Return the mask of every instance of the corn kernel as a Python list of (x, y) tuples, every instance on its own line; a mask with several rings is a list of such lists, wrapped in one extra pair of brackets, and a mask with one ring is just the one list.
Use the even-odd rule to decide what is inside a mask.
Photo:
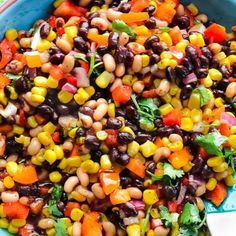
[(163, 96), (162, 97), (163, 100), (167, 103), (171, 103), (172, 98), (170, 94), (166, 93), (168, 94), (166, 94)]
[(86, 197), (79, 193), (80, 192), (73, 191), (72, 192), (69, 196), (69, 197), (74, 199), (79, 202), (82, 202), (86, 201)]
[(176, 44), (177, 49), (178, 49), (183, 52), (185, 52), (187, 45), (188, 47), (189, 42), (186, 40), (181, 40), (180, 42)]
[(218, 166), (214, 167), (213, 166), (213, 171), (218, 173), (221, 172), (222, 172), (228, 169), (228, 163), (224, 162)]
[(173, 107), (181, 110), (183, 107), (181, 101), (175, 97), (171, 99), (171, 102), (170, 102)]
[(13, 176), (17, 173), (18, 169), (18, 164), (17, 163), (13, 161), (9, 161), (8, 163), (7, 161), (6, 167), (7, 173), (11, 176)]
[(207, 165), (210, 167), (215, 167), (220, 166), (223, 162), (223, 158), (221, 157), (212, 157), (207, 160)]
[(39, 142), (45, 146), (46, 146), (50, 145), (53, 141), (51, 135), (47, 132), (40, 132), (37, 136), (39, 140)]
[(92, 86), (88, 86), (90, 87), (85, 88), (85, 90), (88, 94), (90, 97), (94, 95), (95, 93), (95, 88)]
[(189, 132), (192, 131), (194, 125), (192, 119), (187, 117), (185, 117), (181, 119), (181, 129)]
[(49, 176), (50, 181), (54, 183), (59, 183), (61, 181), (62, 177), (62, 176), (58, 171), (54, 171), (50, 173)]
[(38, 76), (34, 78), (34, 82), (35, 86), (40, 87), (47, 88), (47, 78), (42, 76)]
[(214, 178), (210, 178), (207, 183), (206, 186), (207, 190), (212, 191), (214, 190), (217, 184), (217, 180)]
[(192, 169), (193, 165), (191, 162), (189, 162), (184, 166), (182, 167), (184, 168), (182, 168), (184, 172), (188, 172)]
[(161, 42), (165, 42), (169, 48), (170, 47), (174, 44), (173, 43), (172, 40), (170, 36), (167, 32), (164, 32), (160, 34), (159, 37)]
[(145, 36), (150, 35), (150, 31), (149, 30), (146, 26), (142, 25), (140, 26), (138, 26), (134, 28), (134, 33), (139, 36)]
[(189, 99), (188, 104), (188, 108), (192, 110), (193, 109), (200, 109), (200, 95), (197, 93), (192, 93)]
[(159, 107), (159, 112), (160, 110), (161, 115), (163, 115), (163, 116), (168, 114), (172, 111), (173, 111), (174, 108), (173, 108), (171, 104), (165, 104)]
[(216, 98), (214, 102), (215, 106), (219, 108), (219, 107), (223, 107), (224, 105), (224, 101), (221, 97), (217, 97), (219, 98)]
[(46, 150), (44, 154), (45, 160), (46, 160), (51, 164), (53, 164), (57, 159), (55, 152), (51, 150)]
[(15, 185), (14, 180), (11, 178), (13, 177), (7, 176), (3, 179), (3, 183), (6, 188), (10, 189), (14, 187)]
[(163, 59), (172, 59), (173, 56), (171, 52), (169, 51), (164, 51), (160, 54), (160, 58)]
[(214, 68), (210, 68), (212, 69), (209, 69), (208, 73), (211, 79), (213, 80), (220, 81), (222, 78), (222, 73), (218, 70)]
[(51, 42), (47, 41), (49, 40), (43, 39), (42, 39), (37, 46), (37, 50), (42, 53), (43, 52), (48, 51), (46, 50), (50, 49), (51, 45)]
[(134, 141), (132, 141), (132, 142), (128, 144), (127, 152), (129, 156), (133, 157), (134, 156), (139, 152), (139, 148), (140, 146), (138, 142)]
[(135, 137), (135, 133), (134, 132), (130, 127), (126, 126), (122, 127), (120, 130), (121, 132), (125, 132), (130, 134), (134, 137)]
[(51, 122), (49, 122), (43, 126), (43, 131), (48, 132), (50, 134), (54, 133), (56, 129), (56, 126)]
[(108, 169), (112, 167), (112, 164), (110, 160), (108, 155), (105, 154), (101, 156), (100, 163), (102, 169)]
[(178, 142), (170, 143), (168, 145), (168, 149), (169, 147), (170, 151), (174, 152), (179, 151), (183, 149), (183, 142), (181, 141), (176, 141)]
[(27, 52), (25, 53), (26, 57), (26, 61), (29, 68), (34, 68), (38, 67), (37, 68), (41, 67), (42, 64), (39, 52), (35, 51), (31, 51), (33, 52)]
[(96, 136), (99, 140), (104, 141), (106, 138), (107, 140), (108, 135), (105, 131), (101, 130), (101, 131), (96, 132)]
[(40, 95), (44, 97), (45, 97), (47, 93), (47, 89), (42, 87), (34, 87), (31, 89), (31, 93), (34, 94)]
[(198, 33), (197, 34), (193, 34), (189, 36), (189, 39), (192, 45), (199, 47), (203, 47), (205, 46), (205, 42), (202, 34)]
[(57, 88), (58, 86), (58, 82), (59, 84), (58, 80), (56, 80), (51, 76), (49, 76), (46, 82), (46, 86), (49, 88)]
[(62, 90), (57, 94), (59, 95), (57, 95), (60, 102), (64, 104), (66, 104), (70, 102), (73, 98), (73, 94), (68, 92), (64, 90)]
[(89, 174), (95, 174), (99, 171), (100, 167), (99, 163), (95, 162), (93, 165), (93, 167), (87, 171)]
[(143, 193), (143, 200), (147, 205), (151, 205), (155, 204), (158, 200), (158, 197), (156, 191), (152, 189), (146, 189)]
[(108, 106), (108, 116), (114, 118), (115, 116), (115, 104), (114, 103), (110, 103)]
[(1, 218), (0, 221), (0, 228), (6, 228), (4, 229), (8, 228), (9, 224), (7, 219), (5, 218)]
[(150, 61), (150, 57), (148, 55), (144, 54), (143, 56), (142, 54), (142, 65), (143, 67), (147, 67), (149, 65)]
[(230, 129), (231, 134), (236, 134), (236, 126), (232, 126)]
[(147, 235), (148, 236), (155, 236), (155, 234), (153, 230), (148, 230)]
[(12, 41), (16, 40), (18, 37), (18, 31), (17, 33), (16, 29), (10, 29), (6, 31), (5, 36), (7, 40)]
[(122, 82), (123, 84), (131, 86), (132, 84), (133, 76), (131, 75), (124, 75), (122, 79)]
[(107, 87), (112, 80), (113, 76), (113, 74), (106, 71), (105, 71), (97, 77), (95, 83), (96, 81), (97, 86), (104, 89), (107, 88)]
[(52, 236), (56, 235), (56, 230), (53, 228), (49, 229), (47, 229), (46, 232), (47, 236)]
[(28, 125), (32, 128), (36, 128), (38, 125), (37, 121), (36, 121), (34, 116), (29, 116), (27, 119), (27, 121)]
[(235, 183), (235, 179), (233, 175), (230, 175), (228, 176), (224, 179), (227, 186), (231, 186), (230, 187), (234, 185)]
[(214, 59), (218, 59), (216, 60), (220, 61), (226, 58), (227, 57), (225, 53), (223, 52), (219, 52), (218, 54), (214, 55)]
[(48, 37), (46, 39), (51, 42), (55, 39), (56, 39), (56, 35), (57, 37), (56, 33), (52, 30), (50, 30)]
[(16, 234), (18, 232), (18, 228), (13, 226), (14, 225), (9, 224), (8, 229), (9, 232), (13, 234)]
[(187, 7), (190, 12), (195, 16), (198, 15), (199, 11), (195, 4), (192, 3), (187, 6)]
[(87, 160), (81, 163), (81, 168), (83, 172), (87, 172), (88, 170), (93, 168), (94, 162), (91, 160)]
[(69, 38), (73, 38), (72, 39), (77, 36), (78, 32), (78, 28), (75, 26), (67, 26), (69, 27), (65, 27), (65, 32)]
[(45, 101), (45, 97), (41, 96), (42, 95), (32, 94), (31, 97), (32, 102), (41, 103), (43, 103)]
[(140, 150), (142, 153), (144, 157), (149, 157), (155, 154), (156, 150), (157, 150), (157, 146), (152, 142), (148, 140), (149, 141), (147, 141), (141, 145), (140, 146)]
[(17, 228), (22, 227), (26, 224), (26, 220), (24, 219), (12, 219), (10, 223), (12, 226), (17, 227)]
[(13, 133), (20, 135), (23, 134), (24, 130), (24, 128), (17, 125), (13, 125), (13, 131), (12, 129)]
[(228, 141), (231, 147), (236, 150), (236, 134), (232, 134), (234, 135), (230, 135)]
[(6, 97), (3, 89), (0, 89), (0, 102), (1, 104), (6, 105), (8, 100), (7, 101), (7, 97)]
[(53, 149), (56, 155), (58, 160), (62, 159), (64, 156), (64, 152), (61, 146), (57, 145), (55, 145)]
[(197, 123), (202, 121), (202, 110), (194, 109), (192, 111), (191, 109), (190, 116), (191, 118), (194, 123)]

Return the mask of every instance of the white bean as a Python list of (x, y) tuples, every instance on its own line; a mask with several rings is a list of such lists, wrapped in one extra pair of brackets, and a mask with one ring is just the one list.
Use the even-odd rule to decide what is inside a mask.
[(142, 67), (142, 56), (140, 55), (135, 55), (134, 58), (133, 62), (132, 67), (133, 72), (137, 73), (137, 72), (141, 71)]
[(234, 97), (235, 95), (236, 97), (236, 82), (232, 82), (227, 86), (226, 91), (226, 96), (230, 98)]
[(108, 221), (104, 221), (102, 224), (103, 228), (105, 232), (105, 236), (115, 236), (116, 234), (116, 228), (114, 224)]
[(81, 223), (79, 222), (74, 222), (72, 226), (72, 236), (81, 236)]
[(163, 96), (167, 94), (169, 92), (170, 88), (170, 82), (168, 80), (164, 79), (162, 80), (161, 81), (159, 87), (157, 89), (157, 93), (159, 96)]
[(40, 150), (41, 148), (41, 144), (38, 139), (39, 138), (36, 137), (32, 138), (30, 143), (27, 149), (27, 153), (32, 156), (37, 154)]
[(130, 187), (126, 189), (129, 193), (130, 197), (134, 199), (141, 199), (142, 197), (142, 191), (136, 187)]
[(57, 39), (56, 44), (63, 52), (68, 53), (72, 50), (72, 47), (70, 43), (66, 40), (61, 38), (62, 39)]
[(86, 115), (80, 115), (80, 119), (82, 123), (85, 128), (90, 128), (92, 126), (93, 122), (92, 118), (90, 116)]
[(107, 11), (107, 18), (111, 21), (116, 20), (114, 19), (119, 19), (120, 15), (122, 14), (122, 12), (116, 11), (111, 8), (110, 7)]
[(104, 31), (108, 29), (108, 22), (102, 18), (98, 17), (94, 17), (91, 21), (91, 26), (96, 27), (101, 30)]
[(204, 202), (203, 201), (200, 197), (196, 197), (197, 205), (198, 209), (201, 211), (203, 211), (205, 208)]
[(205, 195), (206, 190), (206, 186), (204, 181), (199, 187), (198, 185), (198, 189), (197, 187), (195, 195), (198, 197), (203, 195), (204, 193)]
[(106, 196), (102, 188), (99, 183), (96, 183), (92, 185), (91, 189), (95, 196), (99, 199), (104, 199)]
[(145, 86), (143, 81), (140, 80), (135, 82), (134, 83), (132, 87), (135, 93), (141, 93), (144, 89)]
[(1, 193), (1, 198), (2, 202), (6, 203), (11, 202), (17, 202), (19, 200), (19, 196), (18, 192), (14, 191), (5, 191)]
[(0, 181), (0, 193), (4, 191), (5, 191), (5, 187), (2, 181)]
[(80, 0), (79, 2), (80, 6), (85, 7), (89, 5), (91, 1), (92, 0)]
[(203, 14), (200, 14), (196, 16), (195, 19), (195, 20), (199, 20), (203, 23), (207, 23), (208, 19), (207, 15)]
[(116, 66), (115, 75), (118, 77), (122, 77), (125, 73), (125, 68), (124, 63), (121, 63)]
[(124, 32), (123, 31), (120, 35), (118, 43), (119, 46), (123, 46), (127, 44), (129, 41), (129, 35), (126, 33)]
[(29, 132), (31, 137), (35, 137), (43, 130), (42, 126), (37, 126), (36, 128), (32, 129), (31, 128)]
[(162, 158), (168, 158), (170, 156), (170, 152), (169, 148), (165, 147), (161, 147), (157, 149), (154, 155), (153, 159), (155, 162), (159, 162), (161, 159)]
[(64, 191), (67, 193), (71, 193), (75, 187), (75, 186), (79, 184), (79, 180), (77, 176), (73, 176), (69, 177), (66, 181), (64, 185)]
[(77, 123), (77, 119), (74, 117), (69, 115), (67, 116), (60, 116), (58, 120), (59, 125), (66, 129), (68, 128), (75, 127), (76, 127)]
[(100, 104), (96, 109), (94, 112), (93, 116), (94, 120), (99, 121), (105, 116), (108, 110), (108, 105), (106, 104)]
[(62, 67), (61, 67), (65, 73), (70, 73), (74, 67), (75, 63), (75, 61), (74, 57), (70, 55), (66, 55), (64, 58), (63, 62), (62, 63)]
[(107, 53), (107, 55), (106, 53), (103, 57), (104, 66), (106, 70), (106, 71), (111, 72), (115, 71), (116, 67), (116, 64), (113, 56), (112, 55)]
[(110, 88), (110, 92), (112, 92), (116, 87), (117, 89), (117, 87), (122, 85), (122, 80), (119, 78), (115, 79), (115, 80), (111, 87)]
[(170, 230), (170, 229), (165, 228), (162, 226), (157, 226), (154, 230), (154, 232), (155, 236), (167, 236)]
[(145, 52), (146, 51), (144, 46), (140, 44), (135, 42), (130, 42), (132, 43), (128, 43), (127, 47), (129, 47), (127, 48), (135, 54), (141, 54)]
[(78, 168), (76, 173), (79, 180), (82, 186), (87, 187), (89, 184), (89, 177), (87, 173), (83, 172), (81, 168)]
[(176, 10), (176, 14), (179, 16), (183, 16), (185, 13), (184, 6), (181, 4), (180, 3)]
[(43, 218), (45, 219), (41, 219), (38, 223), (38, 226), (42, 229), (49, 229), (53, 227), (55, 222), (53, 219), (47, 218)]

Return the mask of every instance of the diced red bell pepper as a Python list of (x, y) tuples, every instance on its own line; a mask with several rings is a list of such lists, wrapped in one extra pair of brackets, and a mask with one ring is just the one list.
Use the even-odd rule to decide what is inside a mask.
[(81, 67), (85, 69), (88, 74), (89, 71), (89, 64), (88, 63), (83, 61), (79, 61), (81, 66)]
[(65, 0), (60, 4), (58, 8), (55, 9), (54, 14), (55, 16), (59, 17), (68, 18), (74, 16), (85, 16), (86, 12), (86, 9), (82, 7), (77, 6), (70, 0)]
[(21, 109), (19, 115), (19, 120), (21, 125), (24, 126), (27, 124), (27, 120), (26, 119), (24, 110)]
[(173, 45), (170, 49), (171, 54), (172, 52), (173, 59), (177, 61), (178, 64), (181, 64), (182, 63), (184, 58), (185, 58), (185, 52), (183, 52), (176, 47), (174, 46)]
[(55, 65), (53, 65), (50, 70), (49, 73), (55, 80), (60, 80), (64, 78), (64, 72), (59, 66)]
[(207, 197), (213, 204), (217, 206), (221, 205), (221, 204), (225, 199), (227, 196), (227, 189), (226, 185), (222, 184), (223, 183), (218, 183), (213, 191), (208, 193), (207, 196)]
[(210, 43), (219, 43), (225, 40), (226, 40), (227, 36), (227, 34), (225, 30), (222, 26), (215, 23), (214, 23), (208, 27), (205, 31), (204, 33), (205, 37), (209, 40)]
[(58, 36), (62, 36), (65, 32), (65, 31), (63, 27), (59, 27), (58, 29), (57, 27), (57, 34)]
[(59, 143), (61, 141), (60, 137), (60, 133), (59, 132), (55, 132), (52, 134), (52, 138), (55, 143)]
[(67, 79), (68, 83), (69, 83), (74, 86), (76, 87), (77, 85), (77, 78), (74, 76), (68, 76)]
[(219, 130), (222, 135), (226, 136), (230, 136), (231, 135), (230, 126), (226, 123), (221, 123), (219, 127)]
[(25, 219), (27, 218), (29, 213), (29, 209), (28, 207), (24, 205), (19, 202), (8, 202), (3, 204), (3, 211), (6, 216), (7, 217), (11, 219), (15, 218), (16, 219)]
[(179, 109), (175, 109), (168, 114), (163, 117), (163, 121), (164, 125), (168, 126), (179, 125), (180, 125), (181, 121), (181, 111)]
[(195, 19), (193, 15), (190, 10), (186, 7), (185, 8), (185, 14), (189, 17), (190, 21), (190, 27), (192, 27), (194, 25)]
[(117, 130), (111, 129), (107, 129), (105, 130), (108, 135), (108, 136), (105, 141), (104, 141), (107, 146), (109, 147), (113, 146), (117, 146), (119, 145), (117, 139), (117, 135), (118, 137), (119, 131)]
[(6, 39), (4, 39), (0, 44), (0, 52), (1, 56), (0, 65), (0, 69), (3, 69), (12, 58), (14, 49), (13, 50), (13, 45), (15, 45), (11, 42), (10, 42)]
[(115, 102), (120, 103), (125, 103), (129, 101), (131, 97), (132, 90), (130, 86), (124, 85), (123, 85), (116, 87), (112, 92), (112, 97)]
[(174, 201), (169, 201), (168, 204), (168, 208), (169, 212), (173, 212), (172, 213), (177, 211), (177, 205), (178, 207), (177, 201), (173, 200)]

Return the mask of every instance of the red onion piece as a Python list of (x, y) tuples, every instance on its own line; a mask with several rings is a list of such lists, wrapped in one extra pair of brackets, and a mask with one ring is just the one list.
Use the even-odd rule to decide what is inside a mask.
[(197, 75), (196, 77), (195, 73), (192, 73), (190, 74), (183, 79), (184, 84), (187, 84), (197, 81)]
[(145, 203), (144, 205), (143, 201), (139, 200), (132, 200), (128, 202), (134, 205), (136, 210), (144, 210), (145, 208)]
[(226, 122), (227, 124), (231, 126), (236, 126), (236, 118), (230, 115), (225, 112), (224, 111), (221, 115), (221, 120), (227, 121)]
[(202, 184), (202, 180), (200, 178), (193, 175), (189, 175), (189, 182), (192, 186), (193, 184), (199, 186)]
[(70, 93), (75, 94), (77, 92), (77, 88), (72, 85), (69, 83), (65, 83), (62, 88), (62, 90), (66, 91)]
[(177, 199), (177, 203), (178, 205), (181, 204), (184, 199), (187, 189), (188, 188), (184, 185), (181, 185), (179, 195)]
[(84, 68), (80, 67), (76, 67), (73, 71), (73, 75), (77, 78), (77, 87), (88, 87), (90, 86), (90, 82), (86, 71)]

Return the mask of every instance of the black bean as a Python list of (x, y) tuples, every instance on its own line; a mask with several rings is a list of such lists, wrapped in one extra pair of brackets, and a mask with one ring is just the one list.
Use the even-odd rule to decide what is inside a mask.
[(154, 53), (153, 52), (150, 56), (150, 63), (148, 64), (153, 65), (159, 62), (160, 60), (160, 56)]
[(132, 66), (134, 58), (134, 54), (130, 51), (127, 51), (126, 53), (125, 64), (128, 66)]
[(215, 97), (216, 98), (220, 97), (224, 99), (225, 97), (225, 91), (224, 91), (220, 89), (221, 90), (217, 89), (213, 89), (212, 91)]
[(203, 179), (208, 179), (213, 173), (213, 172), (210, 167), (206, 164), (205, 164), (201, 172), (201, 175)]
[(92, 6), (96, 6), (100, 7), (104, 4), (104, 0), (95, 0), (91, 1), (91, 3)]
[(21, 154), (22, 156), (23, 149), (23, 145), (19, 143), (12, 139), (8, 139), (10, 140), (7, 140), (6, 144), (6, 148), (5, 152), (7, 156), (11, 155), (12, 154)]
[(180, 94), (180, 98), (181, 100), (185, 100), (189, 98), (191, 94), (193, 89), (191, 85), (189, 84), (185, 85), (182, 89)]
[(195, 72), (198, 79), (201, 79), (207, 77), (208, 73), (208, 69), (206, 68), (201, 68), (197, 70), (195, 71), (197, 72)]
[(107, 46), (101, 46), (97, 47), (97, 53), (101, 55), (103, 55), (109, 52), (109, 50)]
[(159, 55), (164, 51), (164, 47), (158, 42), (154, 42), (151, 47), (152, 51), (157, 54)]
[(163, 122), (161, 118), (157, 118), (154, 123), (156, 128), (164, 127), (163, 126)]
[(49, 106), (45, 104), (40, 104), (36, 109), (37, 113), (43, 117), (48, 120), (51, 120), (53, 117), (54, 109)]
[(62, 212), (63, 212), (65, 208), (65, 204), (61, 201), (60, 200), (57, 204), (57, 208)]
[(163, 196), (166, 200), (171, 200), (176, 197), (178, 192), (177, 191), (177, 190), (174, 186), (164, 185), (162, 189), (161, 188), (161, 192)]
[(129, 120), (134, 121), (138, 120), (139, 119), (139, 115), (137, 110), (131, 105), (130, 105), (126, 107), (126, 115)]
[(58, 103), (56, 106), (56, 112), (60, 115), (66, 115), (70, 114), (70, 110), (68, 106), (67, 105)]
[(121, 108), (117, 108), (116, 111), (115, 115), (118, 116), (125, 116), (126, 115), (126, 111), (125, 110)]
[(187, 69), (190, 73), (194, 70), (194, 66), (193, 65), (188, 58), (184, 58), (183, 62), (183, 66), (187, 68)]
[(141, 190), (145, 189), (144, 188), (144, 184), (143, 181), (137, 178), (132, 182), (132, 186), (139, 188)]
[(101, 157), (104, 153), (100, 150), (96, 150), (92, 151), (93, 150), (90, 151), (91, 159), (95, 162), (96, 162), (100, 163)]
[(186, 193), (191, 195), (194, 196), (196, 192), (196, 187), (190, 184), (187, 185), (187, 189)]
[(115, 52), (115, 59), (118, 64), (123, 63), (127, 61), (127, 57), (129, 53), (125, 47), (119, 46), (118, 47)]
[(147, 171), (148, 171), (152, 173), (154, 173), (156, 168), (156, 163), (155, 162), (151, 162), (147, 165), (146, 170)]
[(128, 202), (126, 203), (121, 205), (120, 208), (122, 212), (125, 216), (126, 217), (134, 217), (138, 215), (138, 213), (134, 205)]
[(84, 21), (85, 22), (81, 22), (80, 25), (79, 30), (79, 34), (78, 32), (79, 36), (80, 36), (85, 40), (87, 40), (87, 35), (89, 30), (89, 26), (88, 22)]
[(18, 185), (17, 184), (16, 189), (20, 196), (39, 196), (40, 192), (39, 191), (38, 185), (34, 184), (30, 185), (26, 185), (28, 186), (22, 185)]
[(150, 5), (143, 11), (148, 12), (149, 16), (152, 16), (156, 9), (155, 6), (151, 5)]
[(192, 175), (193, 174), (197, 174), (201, 172), (203, 168), (204, 162), (203, 158), (199, 155), (193, 160), (193, 166), (191, 170)]
[(40, 36), (42, 39), (46, 39), (48, 36), (50, 32), (51, 28), (49, 24), (45, 22), (45, 24), (44, 22), (40, 29)]
[(138, 132), (135, 138), (135, 141), (139, 143), (140, 144), (142, 144), (146, 142), (147, 141), (152, 139), (151, 135), (149, 134)]
[(144, 47), (147, 49), (151, 49), (153, 44), (156, 43), (158, 43), (160, 40), (158, 36), (153, 35), (148, 38), (147, 39), (144, 44)]
[(79, 112), (92, 117), (94, 112), (94, 110), (87, 106), (82, 106), (81, 108), (80, 106)]
[(54, 45), (49, 49), (49, 54), (51, 55), (55, 54), (62, 53), (61, 49)]
[(53, 64), (58, 65), (62, 63), (64, 59), (65, 55), (62, 53), (55, 53), (57, 54), (53, 54), (50, 58), (50, 62)]
[(230, 77), (230, 72), (227, 67), (226, 65), (221, 65), (219, 69), (223, 76), (223, 77), (227, 78)]
[(135, 124), (131, 122), (126, 120), (125, 122), (125, 126), (127, 126), (131, 128), (134, 132), (135, 133), (137, 133), (139, 129), (139, 127)]
[(90, 24), (93, 18), (98, 17), (101, 15), (97, 12), (92, 12), (91, 14), (90, 12), (87, 18), (89, 23)]
[(236, 55), (236, 50), (230, 50), (228, 54), (229, 55)]
[(116, 32), (111, 32), (109, 35), (108, 42), (108, 46), (110, 50), (113, 50), (117, 48), (119, 38), (119, 34)]
[(167, 67), (166, 72), (166, 78), (170, 81), (174, 83), (176, 79), (176, 75), (175, 70), (171, 67)]
[(176, 18), (175, 20), (180, 29), (187, 29), (190, 25), (190, 18), (188, 16), (184, 15), (185, 16), (180, 16), (176, 17)]
[(222, 51), (227, 55), (229, 55), (230, 49), (228, 46), (222, 46)]
[(88, 47), (84, 39), (80, 36), (76, 36), (75, 38), (74, 36), (74, 40), (73, 38), (75, 48), (84, 53), (87, 53), (88, 49)]
[(175, 67), (175, 71), (178, 78), (182, 79), (186, 77), (189, 73), (188, 69), (182, 65), (178, 65)]
[(201, 63), (200, 58), (196, 58), (196, 59), (192, 61), (193, 66), (194, 64), (194, 69), (197, 70), (201, 69)]
[(186, 47), (186, 55), (189, 59), (193, 61), (194, 60), (198, 57), (198, 52), (197, 51), (193, 46), (189, 45)]
[(107, 128), (112, 129), (120, 129), (122, 127), (122, 123), (119, 119), (115, 118), (109, 118), (107, 121)]
[(201, 48), (201, 50), (202, 54), (210, 60), (213, 58), (211, 57), (213, 57), (211, 52), (208, 47), (205, 47)]
[(130, 157), (129, 158), (128, 154), (124, 153), (123, 153), (119, 154), (119, 155), (116, 161), (117, 163), (123, 166), (125, 166), (129, 163)]
[(220, 90), (225, 91), (227, 87), (229, 84), (229, 80), (227, 78), (223, 78), (223, 79), (219, 81), (216, 88)]
[(114, 163), (119, 157), (119, 153), (117, 149), (113, 147), (113, 149), (112, 147), (109, 151), (109, 156), (112, 163)]
[(133, 141), (134, 139), (133, 135), (129, 133), (125, 132), (120, 132), (117, 137), (117, 141), (121, 144), (127, 144)]
[[(90, 210), (95, 211), (96, 211), (104, 213), (108, 210), (108, 207), (109, 209), (112, 205), (109, 199), (110, 198), (100, 199), (94, 198), (96, 199), (92, 201), (91, 205)], [(116, 219), (116, 220), (114, 219), (116, 223), (121, 219)], [(116, 217), (114, 216), (113, 216), (114, 218)], [(113, 212), (112, 213), (113, 215)]]
[(6, 121), (7, 123), (12, 125), (16, 123), (16, 120), (14, 116), (10, 116), (6, 118)]
[(209, 66), (209, 59), (205, 56), (203, 55), (200, 57), (201, 67), (206, 68), (210, 67)]
[(132, 181), (132, 179), (128, 176), (121, 176), (120, 179), (120, 183), (122, 187), (122, 188), (126, 188), (131, 185)]
[(127, 3), (123, 3), (119, 6), (118, 11), (125, 13), (126, 13), (130, 12), (131, 8), (131, 4)]
[(215, 58), (213, 58), (211, 62), (211, 63), (210, 67), (218, 69), (216, 68), (219, 68), (219, 61)]
[(157, 134), (161, 137), (167, 137), (171, 134), (173, 133), (173, 128), (169, 127), (161, 127), (157, 129)]
[(151, 17), (150, 19), (149, 17), (149, 19), (145, 21), (145, 26), (149, 29), (155, 29), (156, 27), (156, 20), (155, 19)]
[(19, 92), (19, 94), (24, 93), (30, 90), (30, 84), (29, 84), (30, 82), (28, 78), (24, 76), (21, 77), (15, 81), (15, 86), (14, 84), (15, 90), (18, 94)]
[(95, 150), (99, 149), (100, 143), (100, 142), (97, 138), (96, 136), (92, 135), (87, 135), (84, 141), (84, 143), (85, 147), (91, 150)]
[(185, 204), (187, 202), (193, 203), (191, 204), (196, 204), (196, 198), (193, 196), (186, 194), (184, 200)]

